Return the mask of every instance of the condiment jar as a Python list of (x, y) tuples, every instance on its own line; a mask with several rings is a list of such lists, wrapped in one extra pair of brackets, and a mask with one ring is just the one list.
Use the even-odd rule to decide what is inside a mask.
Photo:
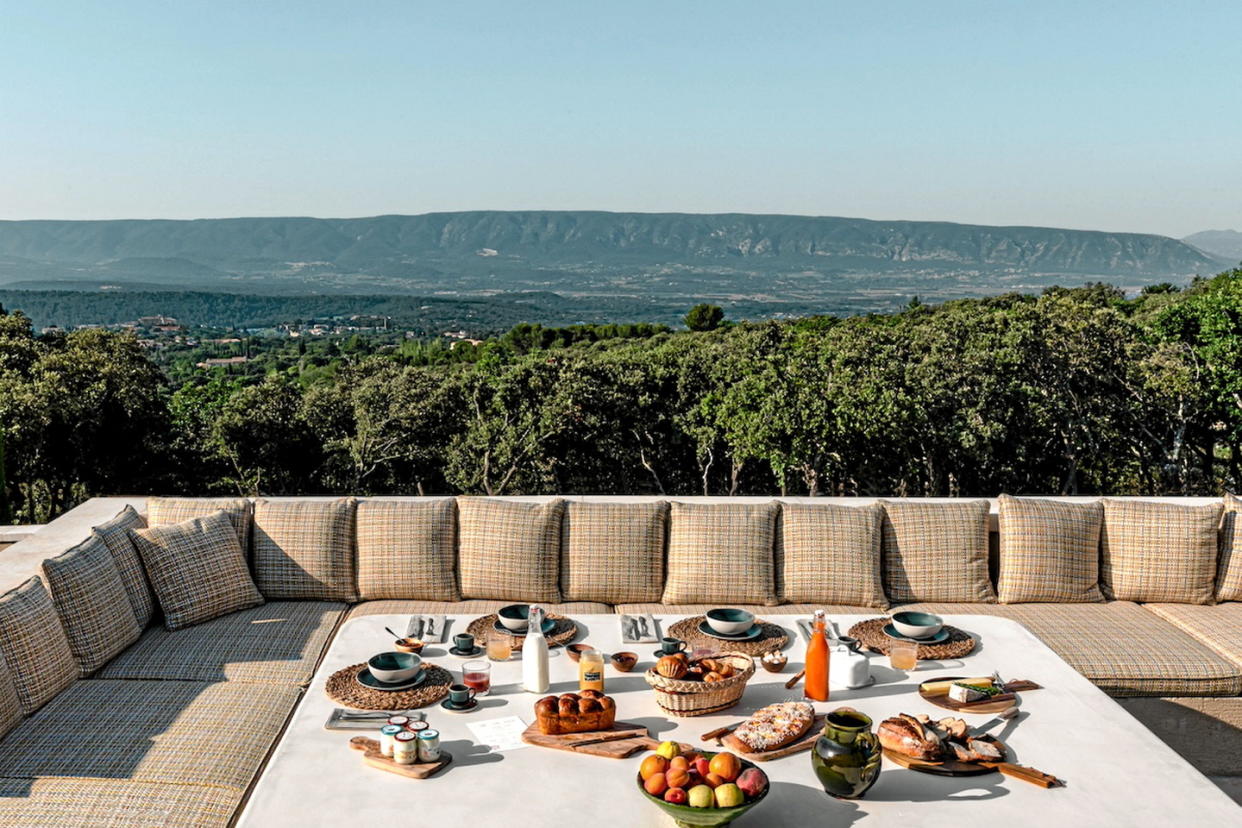
[(403, 732), (403, 728), (398, 725), (387, 724), (380, 728), (380, 749), (381, 755), (388, 757), (392, 757), (393, 753), (393, 748), (396, 734)]
[(419, 732), (417, 740), (417, 754), (420, 762), (434, 762), (439, 760), (441, 755), (440, 748), (440, 736), (438, 731), (429, 728)]
[(394, 735), (392, 759), (397, 764), (406, 765), (415, 764), (418, 760), (418, 737), (415, 733), (408, 731), (403, 731)]

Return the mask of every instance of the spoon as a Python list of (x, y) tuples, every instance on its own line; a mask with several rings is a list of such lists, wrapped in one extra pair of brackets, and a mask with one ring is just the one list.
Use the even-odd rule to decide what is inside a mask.
[(394, 640), (401, 640), (403, 637), (397, 634), (388, 627), (385, 627), (386, 632), (393, 636)]

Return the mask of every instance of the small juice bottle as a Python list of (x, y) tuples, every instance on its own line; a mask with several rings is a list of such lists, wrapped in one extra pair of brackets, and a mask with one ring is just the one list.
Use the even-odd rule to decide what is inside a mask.
[(581, 653), (578, 664), (579, 670), (579, 691), (591, 689), (604, 693), (604, 663), (603, 654), (597, 649), (588, 649)]
[(816, 701), (827, 701), (829, 697), (829, 651), (826, 630), (826, 617), (823, 610), (817, 610), (814, 614), (811, 637), (808, 643), (805, 665), (804, 693), (807, 698)]

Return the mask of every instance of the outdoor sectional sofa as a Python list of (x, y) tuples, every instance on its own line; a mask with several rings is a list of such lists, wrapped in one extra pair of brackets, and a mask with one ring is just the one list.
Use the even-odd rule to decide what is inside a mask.
[[(226, 825), (235, 817), (340, 623), (359, 614), (486, 613), (513, 601), (537, 602), (560, 613), (698, 612), (721, 604), (782, 613), (882, 613), (899, 604), (946, 614), (992, 614), (1018, 620), (1091, 681), (1116, 698), (1198, 698), (1236, 704), (1242, 691), (1242, 503), (1234, 498), (925, 500), (601, 497), (437, 498), (308, 498), (259, 499), (95, 498), (0, 555), (0, 825)], [(235, 544), (237, 559), (216, 558), (221, 544)]]

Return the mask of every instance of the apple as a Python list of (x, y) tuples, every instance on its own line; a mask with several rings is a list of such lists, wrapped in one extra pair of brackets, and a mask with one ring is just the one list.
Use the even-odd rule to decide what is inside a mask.
[(721, 785), (714, 790), (714, 796), (717, 807), (725, 808), (738, 806), (744, 803), (744, 796), (742, 791), (737, 784), (730, 782)]
[(768, 783), (767, 777), (760, 769), (752, 767), (744, 770), (738, 778), (736, 784), (749, 799), (757, 796), (763, 792)]
[(668, 769), (668, 761), (665, 757), (655, 754), (645, 757), (641, 765), (639, 773), (643, 780), (646, 780), (658, 773), (662, 774)]
[(691, 777), (687, 770), (670, 767), (665, 774), (666, 781), (670, 788), (686, 788), (690, 785)]
[(680, 805), (686, 804), (688, 800), (688, 795), (686, 790), (681, 787), (670, 787), (665, 793), (663, 798), (667, 802)]
[(709, 772), (703, 779), (703, 782), (714, 789), (726, 783), (727, 780), (717, 774)]
[(710, 771), (726, 781), (731, 782), (737, 778), (741, 771), (740, 760), (733, 753), (721, 752), (712, 757), (709, 767)]
[(692, 763), (692, 767), (699, 776), (705, 778), (710, 771), (710, 765), (709, 760), (701, 756), (695, 759)]
[(706, 785), (699, 785), (692, 788), (688, 791), (688, 803), (691, 807), (702, 808), (709, 808), (714, 806), (715, 800), (714, 790)]
[(665, 741), (660, 744), (656, 750), (657, 754), (671, 760), (679, 755), (680, 751), (680, 747), (678, 743), (671, 741)]
[(653, 796), (660, 796), (669, 788), (665, 773), (661, 772), (657, 772), (649, 777), (644, 781), (644, 789)]

